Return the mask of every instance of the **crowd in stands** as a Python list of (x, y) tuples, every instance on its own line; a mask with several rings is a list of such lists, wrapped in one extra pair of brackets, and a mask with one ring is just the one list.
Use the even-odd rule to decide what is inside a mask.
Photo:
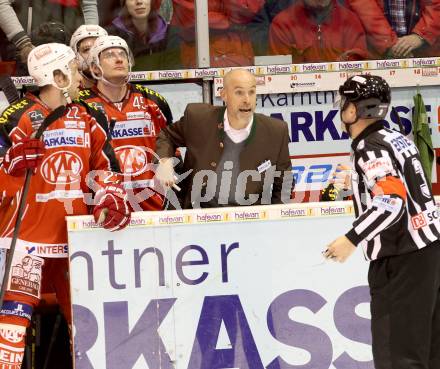
[[(440, 27), (438, 21), (440, 14), (440, 0), (216, 0), (208, 1), (210, 67), (246, 66), (255, 64), (255, 56), (274, 55), (289, 55), (294, 63), (439, 56)], [(1, 59), (0, 72), (19, 75), (26, 74), (25, 60), (30, 50), (37, 45), (50, 41), (68, 43), (73, 32), (81, 24), (98, 24), (107, 30), (109, 34), (119, 36), (126, 40), (136, 60), (133, 70), (153, 70), (187, 68), (196, 68), (195, 0), (112, 0), (99, 2), (95, 0), (48, 0), (22, 1), (0, 0), (0, 55)]]

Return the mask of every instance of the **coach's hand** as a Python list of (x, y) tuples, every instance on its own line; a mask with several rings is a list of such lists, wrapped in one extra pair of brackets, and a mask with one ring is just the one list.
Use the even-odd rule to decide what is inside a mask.
[(176, 185), (176, 181), (177, 177), (174, 170), (173, 158), (161, 158), (156, 170), (154, 179), (158, 182), (160, 186), (162, 186), (166, 189), (172, 187), (180, 192), (180, 187)]

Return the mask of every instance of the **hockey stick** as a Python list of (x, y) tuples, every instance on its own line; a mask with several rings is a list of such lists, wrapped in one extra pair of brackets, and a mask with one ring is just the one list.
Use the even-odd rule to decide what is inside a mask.
[[(11, 105), (18, 101), (20, 98), (18, 91), (11, 77), (7, 75), (2, 74), (0, 77), (0, 89), (4, 94), (9, 104)], [(0, 156), (2, 157), (6, 154), (7, 148), (12, 144), (6, 130), (3, 124), (0, 127)]]
[(62, 312), (58, 312), (56, 318), (52, 331), (51, 338), (49, 344), (44, 362), (43, 369), (47, 369), (49, 365), (51, 354), (60, 328), (62, 316)]
[(7, 99), (9, 104), (12, 104), (19, 100), (20, 98), (19, 94), (11, 77), (7, 75), (0, 75), (0, 89), (5, 95)]
[(405, 129), (402, 122), (400, 117), (397, 111), (393, 106), (391, 112), (392, 113), (394, 113), (397, 119), (397, 121), (396, 123), (398, 124), (399, 130), (398, 132), (405, 136)]
[[(26, 202), (32, 176), (32, 170), (27, 169), (25, 176), (25, 179), (18, 206), (17, 216), (14, 227), (13, 235), (6, 262), (6, 265), (0, 293), (0, 309), (2, 308), (5, 294), (7, 287), (9, 274), (12, 264), (12, 262), (18, 237)], [(66, 108), (63, 104), (51, 112), (44, 120), (36, 132), (35, 138), (39, 139), (47, 127), (64, 115)]]

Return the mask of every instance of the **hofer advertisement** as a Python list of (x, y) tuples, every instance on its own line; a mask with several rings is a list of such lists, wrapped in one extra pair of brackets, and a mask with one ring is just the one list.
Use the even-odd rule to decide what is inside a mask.
[(71, 277), (74, 323), (75, 369), (218, 369), (229, 368), (252, 369), (346, 369), (351, 368), (374, 369), (371, 350), (369, 295), (367, 284), (367, 264), (359, 250), (344, 265), (323, 260), (321, 253), (330, 241), (347, 231), (353, 218), (351, 202), (331, 204), (315, 204), (302, 204), (266, 207), (234, 208), (179, 212), (135, 213), (130, 227), (122, 232), (111, 233), (96, 227), (90, 217), (72, 217), (68, 222), (71, 262)]

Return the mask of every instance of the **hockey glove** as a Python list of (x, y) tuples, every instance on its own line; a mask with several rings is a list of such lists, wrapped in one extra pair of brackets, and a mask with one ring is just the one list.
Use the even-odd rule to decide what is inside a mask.
[(131, 215), (127, 201), (127, 195), (123, 187), (118, 184), (113, 184), (105, 187), (97, 192), (95, 198), (95, 205), (93, 211), (93, 215), (96, 222), (106, 229), (113, 231), (121, 230), (127, 226), (131, 219)]
[(45, 153), (45, 147), (43, 142), (38, 139), (31, 139), (26, 137), (9, 148), (5, 155), (3, 164), (7, 173), (13, 176), (23, 176), (27, 169), (35, 171), (38, 166), (41, 162)]

